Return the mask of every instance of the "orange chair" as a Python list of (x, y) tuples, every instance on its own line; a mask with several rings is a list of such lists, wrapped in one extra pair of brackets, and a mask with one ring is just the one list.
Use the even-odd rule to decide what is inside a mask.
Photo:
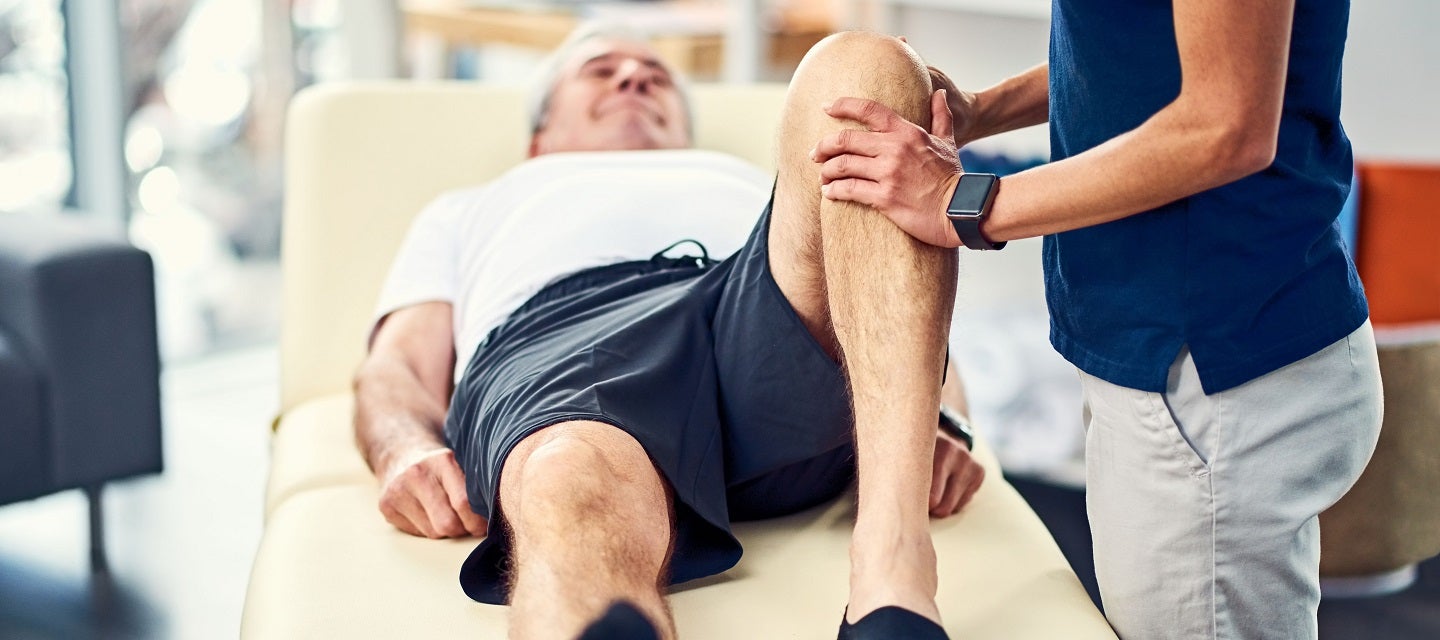
[(1440, 553), (1440, 466), (1440, 166), (1362, 163), (1359, 168), (1361, 190), (1357, 263), (1366, 291), (1376, 332), (1385, 398), (1383, 425), (1378, 447), (1368, 468), (1348, 495), (1321, 516), (1321, 573), (1329, 585), (1366, 585), (1366, 581), (1346, 579), (1367, 577), (1372, 591), (1397, 590), (1413, 580), (1415, 564)]

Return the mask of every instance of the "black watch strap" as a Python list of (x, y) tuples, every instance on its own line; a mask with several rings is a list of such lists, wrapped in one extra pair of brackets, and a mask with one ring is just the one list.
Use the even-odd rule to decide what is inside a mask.
[(956, 411), (943, 404), (939, 407), (939, 428), (946, 433), (964, 442), (968, 450), (974, 451), (974, 437), (972, 428), (967, 419)]

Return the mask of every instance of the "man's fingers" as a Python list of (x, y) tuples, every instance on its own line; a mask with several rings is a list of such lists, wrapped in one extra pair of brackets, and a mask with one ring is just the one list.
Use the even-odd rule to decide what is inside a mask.
[(436, 537), (430, 525), (424, 509), (416, 497), (407, 491), (399, 490), (392, 490), (382, 502), (381, 509), (388, 522), (405, 532), (414, 535), (430, 538)]
[(469, 535), (476, 537), (485, 537), (488, 533), (488, 521), (483, 517), (473, 511), (467, 500), (462, 497), (461, 504), (456, 507), (456, 512), (459, 516), (465, 529)]
[(932, 467), (932, 476), (929, 503), (932, 515), (940, 515), (938, 508), (942, 505), (950, 474), (950, 466), (948, 458), (938, 456)]
[(946, 90), (940, 89), (932, 93), (931, 104), (932, 118), (930, 134), (949, 140), (953, 140), (953, 126), (952, 115), (948, 103)]
[(957, 482), (958, 496), (950, 510), (951, 514), (957, 513), (969, 503), (982, 484), (985, 471), (979, 464), (971, 463), (964, 472), (964, 476)]
[(946, 489), (934, 510), (939, 517), (947, 517), (954, 514), (966, 489), (965, 482), (967, 469), (963, 468), (964, 462), (951, 458), (951, 462), (947, 466)]
[(418, 536), (423, 536), (423, 533), (418, 530), (409, 520), (396, 510), (390, 502), (382, 500), (380, 504), (380, 510), (386, 521), (396, 528), (408, 534)]
[(835, 100), (825, 107), (826, 114), (836, 118), (852, 120), (862, 124), (872, 131), (888, 131), (894, 129), (901, 122), (907, 122), (892, 110), (881, 103), (871, 100), (858, 98), (844, 97)]
[(412, 490), (422, 506), (434, 537), (458, 537), (466, 535), (467, 531), (451, 502), (450, 496), (443, 486), (434, 469), (430, 469), (422, 480), (412, 485)]
[(468, 533), (459, 516), (451, 505), (445, 492), (436, 485), (432, 485), (432, 490), (427, 492), (421, 499), (434, 537), (446, 538), (464, 536)]
[(985, 469), (977, 463), (974, 466), (973, 477), (967, 484), (967, 488), (956, 510), (967, 505), (982, 486), (986, 473)]
[[(382, 512), (390, 523), (405, 532), (430, 538), (456, 537), (465, 536), (475, 528), (482, 528), (478, 522), (468, 523), (454, 505), (446, 483), (457, 487), (463, 503), (464, 489), (463, 475), (459, 470), (451, 452), (443, 451), (423, 458), (394, 475), (386, 484), (383, 490), (380, 507)], [(459, 476), (457, 481), (451, 474)]]
[(835, 157), (843, 155), (857, 155), (869, 157), (879, 156), (884, 148), (884, 139), (882, 135), (872, 132), (854, 129), (845, 129), (823, 137), (811, 154), (812, 161), (824, 163)]
[(487, 521), (472, 510), (469, 503), (464, 476), (453, 455), (444, 457), (447, 463), (442, 469), (437, 471), (443, 488), (447, 495), (452, 508), (459, 518), (466, 532), (477, 537), (485, 536), (488, 530)]
[(966, 488), (966, 478), (964, 470), (960, 470), (951, 475), (947, 486), (947, 490), (936, 510), (940, 512), (940, 517), (947, 517), (955, 514), (962, 503)]

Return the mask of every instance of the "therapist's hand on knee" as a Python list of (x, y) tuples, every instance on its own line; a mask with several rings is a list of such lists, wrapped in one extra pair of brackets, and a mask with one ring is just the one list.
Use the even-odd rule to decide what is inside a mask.
[(445, 538), (487, 535), (487, 521), (472, 510), (468, 502), (464, 476), (451, 450), (443, 447), (417, 450), (398, 458), (396, 463), (382, 475), (380, 509), (387, 521), (397, 528), (410, 534), (430, 538)]
[(847, 129), (828, 135), (818, 143), (811, 156), (812, 161), (821, 163), (821, 196), (834, 201), (850, 201), (877, 209), (899, 227), (920, 241), (940, 247), (957, 248), (961, 243), (945, 213), (948, 202), (961, 170), (954, 141), (950, 107), (944, 90), (937, 90), (931, 97), (932, 124), (929, 131), (905, 119), (883, 104), (861, 98), (839, 98), (826, 107), (827, 114), (838, 119), (855, 121), (865, 126), (865, 130)]
[[(957, 149), (964, 146), (975, 139), (977, 99), (974, 93), (959, 89), (945, 73), (933, 66), (927, 65), (931, 80), (932, 90), (944, 90), (950, 116), (951, 138)], [(932, 112), (932, 124), (935, 116)]]

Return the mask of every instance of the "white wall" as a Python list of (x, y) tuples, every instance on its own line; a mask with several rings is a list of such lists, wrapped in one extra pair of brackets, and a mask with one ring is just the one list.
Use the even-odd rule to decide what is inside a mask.
[[(1440, 162), (1440, 3), (1435, 0), (1353, 0), (1344, 71), (1342, 120), (1351, 138), (1358, 158)], [(1033, 0), (892, 0), (886, 31), (905, 36), (929, 62), (946, 71), (963, 88), (983, 88), (1046, 59), (1049, 27), (1047, 4)], [(1044, 127), (1036, 127), (994, 141), (988, 146), (1019, 154), (1048, 153), (1048, 141)]]
[[(986, 5), (958, 0), (895, 0), (884, 30), (897, 35), (903, 35), (928, 63), (946, 72), (959, 88), (970, 89), (985, 88), (1046, 60), (1048, 52), (1049, 22), (1048, 5), (1041, 3), (1037, 11), (1032, 0), (1018, 3), (1029, 7), (1007, 11), (1005, 0), (992, 0)], [(1048, 157), (1049, 150), (1047, 127), (1037, 126), (977, 143), (974, 147), (990, 151), (1000, 150), (1023, 157), (1033, 156)], [(947, 3), (961, 9), (946, 8)]]
[(1440, 162), (1440, 3), (1435, 0), (1352, 0), (1350, 32), (1344, 65), (1342, 119), (1359, 159), (1389, 159)]

